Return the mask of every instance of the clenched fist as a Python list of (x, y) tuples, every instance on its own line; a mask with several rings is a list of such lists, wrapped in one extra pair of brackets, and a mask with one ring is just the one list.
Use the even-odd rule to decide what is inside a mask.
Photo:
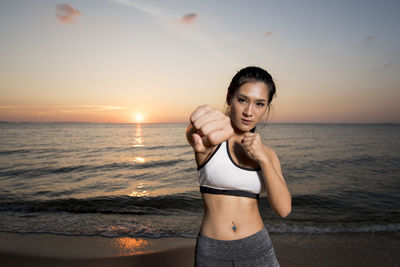
[(247, 132), (246, 134), (245, 132), (242, 142), (244, 148), (249, 157), (256, 161), (260, 163), (265, 161), (267, 159), (267, 155), (264, 149), (260, 135), (257, 133), (253, 133)]
[(195, 109), (195, 111), (191, 114), (190, 119), (190, 125), (188, 126), (187, 135), (188, 142), (190, 143), (193, 148), (195, 152), (203, 153), (207, 151), (214, 146), (217, 145), (230, 138), (234, 133), (231, 123), (230, 117), (226, 116), (220, 111), (215, 109), (208, 105), (204, 105)]

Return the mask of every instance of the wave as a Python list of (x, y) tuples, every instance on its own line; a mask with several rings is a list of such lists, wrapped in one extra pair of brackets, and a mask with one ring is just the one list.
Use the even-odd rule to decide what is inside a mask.
[(326, 234), (349, 233), (366, 233), (389, 232), (395, 232), (400, 233), (400, 223), (377, 224), (373, 224), (370, 222), (358, 222), (348, 223), (338, 222), (330, 224), (321, 224), (317, 222), (308, 222), (303, 224), (297, 223), (289, 223), (271, 226), (267, 228), (271, 233), (290, 234)]
[[(110, 146), (101, 148), (89, 151), (85, 151), (85, 153), (90, 153), (95, 155), (100, 152), (106, 152), (113, 151), (120, 152), (125, 151), (129, 151), (133, 149), (150, 150), (158, 150), (163, 151), (173, 149), (181, 149), (185, 148), (189, 149), (191, 148), (189, 144), (183, 144), (181, 145), (169, 145), (151, 146), (143, 145), (145, 146), (134, 147), (128, 146), (130, 147)], [(55, 155), (62, 155), (66, 153), (75, 153), (80, 154), (80, 150), (64, 148), (60, 149), (52, 148), (41, 148), (39, 149), (18, 149), (4, 150), (0, 150), (0, 156), (6, 156), (16, 154), (33, 154), (35, 155), (45, 153), (50, 153), (54, 156)]]
[(29, 213), (34, 212), (59, 212), (82, 213), (124, 214), (141, 215), (169, 215), (174, 213), (191, 212), (201, 212), (202, 208), (202, 203), (200, 198), (192, 197), (187, 194), (178, 194), (174, 195), (166, 195), (151, 197), (146, 196), (136, 197), (126, 196), (98, 197), (82, 199), (70, 198), (66, 199), (44, 200), (32, 200), (28, 201), (22, 200), (10, 201), (4, 200), (0, 202), (0, 212), (12, 211)]
[[(299, 162), (297, 164), (287, 165), (286, 168), (286, 172), (294, 173), (298, 174), (303, 172), (309, 174), (310, 170), (315, 170), (315, 172), (330, 173), (330, 172), (335, 173), (337, 172), (338, 168), (347, 168), (356, 169), (361, 168), (370, 170), (374, 172), (383, 173), (397, 173), (400, 162), (400, 157), (394, 156), (381, 156), (375, 155), (373, 156), (366, 154), (362, 155), (359, 155), (348, 158), (343, 157), (337, 158), (332, 158), (319, 160), (315, 159), (309, 161)], [(381, 166), (384, 165), (384, 168)]]
[(155, 168), (167, 166), (172, 166), (177, 165), (183, 162), (187, 162), (191, 160), (185, 159), (172, 159), (170, 160), (165, 160), (153, 161), (142, 163), (135, 163), (123, 162), (117, 163), (115, 162), (107, 164), (99, 165), (86, 164), (80, 165), (69, 166), (57, 168), (46, 167), (38, 168), (27, 168), (10, 170), (6, 170), (0, 171), (0, 177), (7, 177), (26, 176), (30, 178), (36, 177), (44, 175), (55, 174), (63, 174), (77, 172), (79, 173), (84, 172), (99, 171), (122, 170), (130, 170), (151, 168)]
[[(28, 227), (18, 229), (14, 226), (3, 228), (5, 229), (0, 229), (0, 232), (7, 232), (28, 234), (29, 233), (52, 234), (75, 236), (94, 236), (117, 237), (137, 237), (152, 238), (175, 237), (195, 238), (199, 229), (197, 226), (185, 231), (185, 230), (178, 226), (174, 228), (170, 229), (159, 228), (137, 224), (127, 225), (119, 225), (112, 224), (105, 226), (74, 228), (57, 227), (54, 229), (32, 229)], [(310, 226), (292, 225), (270, 226), (266, 224), (269, 233), (274, 234), (303, 234), (312, 235), (335, 234), (365, 234), (388, 233), (395, 234), (400, 233), (400, 223), (395, 224), (379, 225), (354, 226), (354, 227), (345, 225), (339, 226)]]

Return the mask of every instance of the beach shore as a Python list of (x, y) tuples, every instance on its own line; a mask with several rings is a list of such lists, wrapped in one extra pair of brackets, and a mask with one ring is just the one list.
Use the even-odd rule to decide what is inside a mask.
[[(123, 237), (115, 238), (92, 236), (70, 236), (50, 234), (23, 234), (0, 232), (0, 258), (1, 266), (99, 266), (194, 266), (194, 260), (195, 238), (162, 238), (156, 239)], [(387, 233), (363, 234), (348, 233), (350, 234), (320, 234), (316, 235), (298, 234), (270, 234), (278, 259), (282, 267), (307, 266), (400, 266), (400, 234)]]

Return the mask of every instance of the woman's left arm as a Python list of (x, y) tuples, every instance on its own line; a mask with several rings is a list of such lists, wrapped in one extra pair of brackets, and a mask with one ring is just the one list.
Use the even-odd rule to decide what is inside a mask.
[(292, 199), (285, 180), (282, 174), (279, 158), (273, 149), (267, 147), (262, 144), (260, 135), (257, 133), (246, 133), (243, 140), (243, 144), (248, 155), (255, 160), (259, 162), (263, 175), (263, 177), (268, 195), (268, 199), (271, 206), (279, 216), (284, 217), (288, 216), (291, 211), (291, 205)]
[(264, 147), (265, 159), (259, 162), (261, 167), (264, 179), (265, 184), (268, 194), (268, 199), (271, 206), (275, 211), (278, 214), (282, 217), (285, 217), (289, 215), (291, 211), (291, 195), (289, 191), (285, 180), (282, 174), (280, 163), (279, 159), (276, 153), (271, 149)]

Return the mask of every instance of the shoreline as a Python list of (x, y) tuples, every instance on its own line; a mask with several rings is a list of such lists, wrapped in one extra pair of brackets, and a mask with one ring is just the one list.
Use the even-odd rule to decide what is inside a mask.
[[(0, 232), (0, 261), (3, 266), (103, 266), (194, 266), (194, 260), (195, 238), (168, 237), (155, 239), (149, 238), (121, 237), (81, 236), (71, 236), (51, 234), (18, 233)], [(400, 233), (350, 233), (328, 234), (270, 234), (271, 239), (277, 256), (282, 267), (323, 266), (400, 266)]]

